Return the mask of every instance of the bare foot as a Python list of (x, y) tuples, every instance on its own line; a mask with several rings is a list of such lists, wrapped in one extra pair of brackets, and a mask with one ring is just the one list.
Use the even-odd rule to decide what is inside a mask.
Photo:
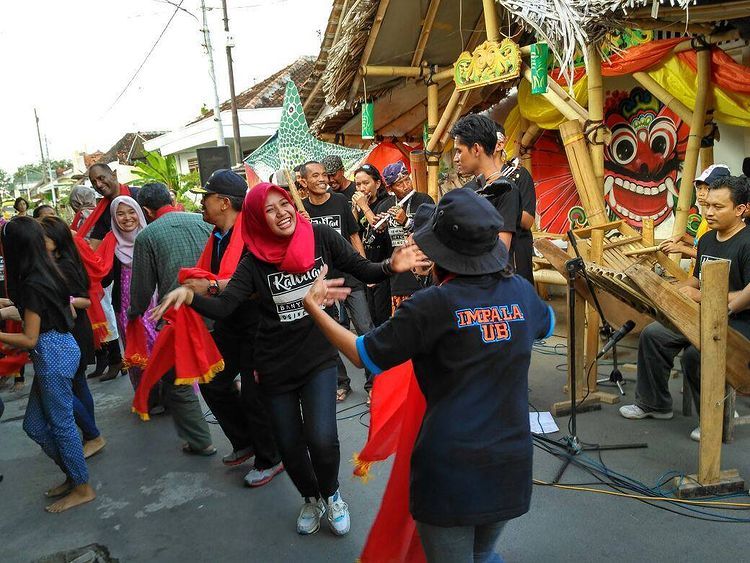
[(96, 498), (96, 494), (93, 488), (87, 483), (73, 487), (69, 494), (58, 501), (46, 507), (45, 511), (52, 513), (59, 513), (74, 507), (80, 505), (90, 502)]
[(45, 496), (49, 498), (54, 498), (62, 496), (67, 494), (73, 487), (72, 483), (69, 478), (63, 483), (54, 487), (45, 492)]
[(107, 442), (101, 435), (96, 438), (84, 442), (83, 447), (84, 458), (87, 459), (94, 455), (104, 448)]

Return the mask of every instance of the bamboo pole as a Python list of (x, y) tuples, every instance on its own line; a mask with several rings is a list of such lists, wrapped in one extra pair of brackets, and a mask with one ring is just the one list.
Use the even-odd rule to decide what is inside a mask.
[[(438, 86), (435, 82), (427, 85), (427, 119), (428, 133), (431, 139), (434, 135), (439, 119), (438, 94)], [(439, 189), (439, 180), (438, 176), (439, 170), (439, 158), (429, 154), (427, 155), (428, 177), (428, 194), (432, 197), (433, 201), (438, 201)]]
[(427, 151), (430, 152), (434, 151), (437, 147), (442, 135), (456, 108), (461, 97), (460, 92), (454, 88), (454, 90), (435, 128), (435, 130), (429, 140), (427, 147)]
[[(585, 118), (580, 114), (567, 102), (561, 97), (551, 88), (545, 93), (541, 95), (550, 102), (568, 120), (577, 120), (583, 123), (588, 117)], [(525, 63), (522, 67), (522, 73), (524, 78), (530, 83), (532, 82), (531, 70)], [(552, 82), (550, 80), (549, 85), (551, 86)]]
[(495, 0), (483, 0), (483, 9), (487, 40), (492, 41), (499, 41), (499, 28)]
[(416, 66), (420, 64), (427, 44), (429, 40), (430, 35), (436, 15), (440, 6), (440, 0), (431, 0), (426, 13), (416, 48), (412, 60), (411, 65)]
[(428, 193), (428, 182), (426, 161), (424, 151), (410, 151), (409, 156), (411, 167), (411, 175), (414, 185), (416, 191), (424, 193)]
[(681, 118), (686, 123), (692, 123), (693, 113), (690, 109), (664, 88), (649, 75), (645, 72), (635, 72), (631, 76), (649, 92)]
[(561, 124), (559, 128), (569, 163), (571, 172), (587, 216), (589, 224), (595, 227), (606, 223), (608, 219), (604, 205), (604, 198), (596, 186), (596, 179), (588, 148), (582, 131), (581, 124), (575, 119)]
[(453, 114), (447, 122), (440, 141), (441, 145), (445, 144), (450, 136), (450, 132), (453, 126), (463, 113), (465, 107), (467, 103), (471, 90), (467, 90), (462, 92)]
[[(372, 27), (370, 30), (367, 42), (360, 60), (360, 68), (367, 65), (372, 52), (390, 2), (390, 0), (381, 0), (378, 7)], [(361, 74), (358, 73), (352, 83), (347, 99), (346, 107), (350, 107), (356, 96), (360, 86), (361, 80)]]
[(284, 173), (286, 177), (288, 184), (289, 190), (296, 207), (299, 212), (304, 212), (305, 210), (304, 205), (294, 182), (294, 178), (288, 169), (284, 168)]
[(718, 482), (720, 474), (721, 446), (727, 352), (727, 306), (729, 263), (725, 261), (709, 260), (701, 268), (703, 292), (700, 307), (701, 380), (700, 413), (701, 439), (699, 449), (698, 481), (703, 485)]
[(523, 139), (525, 138), (527, 132), (530, 127), (530, 123), (528, 119), (521, 116), (519, 126), (519, 132), (517, 136), (515, 144), (516, 146), (516, 154), (517, 154), (522, 166), (530, 173), (532, 172), (532, 157), (531, 153), (523, 143)]
[(426, 67), (418, 66), (384, 66), (362, 65), (359, 70), (361, 76), (386, 77), (422, 78), (424, 75)]
[[(708, 48), (697, 52), (697, 93), (682, 173), (681, 187), (675, 211), (675, 219), (672, 234), (681, 236), (685, 233), (693, 192), (693, 183), (695, 179), (701, 142), (704, 133), (707, 96), (711, 79), (711, 52)], [(680, 253), (669, 256), (676, 261), (680, 259)]]
[(442, 82), (448, 80), (452, 80), (454, 76), (454, 66), (450, 66), (436, 73), (432, 77), (433, 81), (438, 82)]
[[(594, 127), (604, 124), (604, 106), (601, 65), (601, 57), (596, 46), (592, 44), (588, 48), (587, 66), (588, 84), (588, 107), (590, 121)], [(589, 143), (589, 148), (596, 181), (596, 188), (603, 198), (604, 156), (604, 136), (601, 129), (597, 129)]]

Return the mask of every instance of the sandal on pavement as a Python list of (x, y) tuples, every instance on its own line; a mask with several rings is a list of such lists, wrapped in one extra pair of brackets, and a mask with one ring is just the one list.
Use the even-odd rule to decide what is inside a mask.
[(211, 456), (217, 453), (217, 449), (212, 445), (204, 449), (196, 449), (192, 448), (189, 444), (185, 443), (182, 447), (182, 452), (191, 455), (207, 456)]
[(336, 403), (340, 403), (344, 402), (351, 393), (351, 389), (349, 388), (338, 388), (336, 394)]

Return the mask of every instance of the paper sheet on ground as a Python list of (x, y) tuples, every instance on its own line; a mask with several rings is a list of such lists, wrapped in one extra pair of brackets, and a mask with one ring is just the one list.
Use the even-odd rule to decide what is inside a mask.
[(533, 433), (542, 434), (542, 433), (546, 434), (558, 432), (559, 429), (550, 412), (535, 412), (529, 412), (529, 416), (531, 431)]

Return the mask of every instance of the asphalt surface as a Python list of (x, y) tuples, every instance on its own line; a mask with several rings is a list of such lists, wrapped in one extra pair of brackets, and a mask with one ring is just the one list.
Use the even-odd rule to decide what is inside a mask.
[[(230, 448), (218, 425), (210, 425), (219, 454), (209, 459), (183, 455), (169, 416), (156, 417), (144, 423), (129, 411), (132, 392), (127, 378), (91, 385), (95, 397), (97, 421), (109, 443), (103, 452), (89, 460), (90, 480), (99, 495), (94, 502), (59, 515), (45, 514), (43, 491), (62, 480), (58, 469), (24, 433), (21, 426), (28, 388), (21, 394), (2, 393), (7, 407), (0, 424), (0, 529), (0, 562), (26, 562), (95, 543), (105, 546), (118, 561), (192, 562), (197, 561), (309, 562), (356, 561), (377, 510), (390, 468), (388, 461), (373, 468), (371, 480), (366, 484), (352, 477), (350, 458), (365, 442), (368, 418), (365, 407), (361, 372), (348, 366), (356, 390), (340, 408), (339, 434), (342, 446), (341, 491), (351, 510), (352, 527), (348, 537), (334, 537), (325, 525), (312, 537), (297, 536), (294, 526), (301, 501), (285, 473), (260, 489), (244, 488), (242, 478), (248, 467), (225, 468), (220, 457)], [(710, 523), (665, 512), (631, 499), (535, 486), (531, 512), (509, 524), (497, 548), (506, 561), (682, 561), (747, 561), (746, 524)], [(601, 443), (648, 442), (648, 449), (603, 453), (603, 459), (611, 469), (653, 485), (666, 471), (696, 472), (698, 445), (687, 437), (698, 421), (677, 413), (672, 421), (628, 421), (617, 415), (617, 406), (606, 406), (601, 410), (580, 415), (577, 424), (582, 441)], [(542, 411), (563, 397), (564, 339), (553, 338), (533, 358), (530, 381), (532, 403)], [(743, 476), (750, 477), (750, 427), (738, 427), (735, 443), (723, 447), (722, 468), (737, 468)], [(534, 474), (537, 479), (551, 480), (560, 464), (557, 458), (536, 450)], [(593, 477), (574, 467), (563, 476), (567, 483), (591, 482)], [(679, 378), (672, 381), (674, 399), (680, 404)], [(750, 512), (737, 512), (731, 515), (750, 518)], [(750, 409), (742, 400), (739, 407), (749, 414)], [(634, 383), (625, 385), (632, 398)], [(568, 419), (557, 419), (563, 430)], [(634, 372), (625, 370), (626, 377), (634, 377)]]

